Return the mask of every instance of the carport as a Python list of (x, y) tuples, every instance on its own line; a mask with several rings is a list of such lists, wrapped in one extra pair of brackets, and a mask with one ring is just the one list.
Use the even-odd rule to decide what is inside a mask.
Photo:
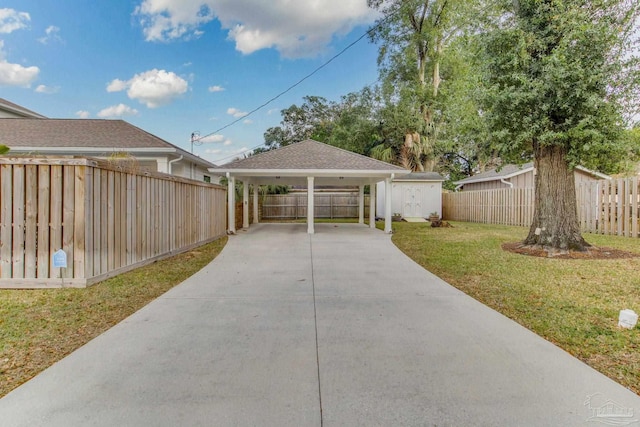
[(235, 186), (237, 181), (243, 182), (243, 229), (249, 228), (249, 187), (253, 185), (253, 222), (258, 223), (258, 187), (263, 184), (307, 186), (307, 234), (314, 234), (314, 187), (319, 186), (357, 186), (359, 190), (359, 223), (364, 224), (364, 186), (370, 184), (370, 199), (369, 222), (370, 227), (375, 228), (376, 183), (381, 181), (385, 182), (385, 233), (391, 233), (391, 222), (392, 178), (410, 173), (406, 169), (309, 139), (274, 150), (255, 155), (229, 163), (217, 168), (209, 169), (214, 174), (226, 176), (228, 181), (228, 213), (229, 233), (235, 234)]

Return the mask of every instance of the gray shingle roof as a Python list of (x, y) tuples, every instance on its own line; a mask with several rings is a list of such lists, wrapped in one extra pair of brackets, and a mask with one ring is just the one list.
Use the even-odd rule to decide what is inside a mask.
[(522, 165), (517, 165), (509, 164), (502, 167), (499, 171), (495, 169), (484, 172), (455, 182), (456, 185), (477, 182), (495, 180), (516, 175), (525, 172), (533, 167), (533, 161)]
[(398, 176), (393, 180), (397, 180), (422, 181), (420, 180), (429, 181), (444, 181), (444, 179), (439, 173), (435, 172), (413, 172), (405, 175)]
[(257, 170), (344, 170), (390, 171), (407, 172), (403, 168), (329, 145), (309, 139), (270, 151), (239, 160), (220, 166), (220, 169)]
[(85, 119), (59, 119), (1, 118), (0, 123), (0, 144), (8, 146), (15, 152), (19, 152), (21, 148), (28, 149), (54, 149), (58, 152), (64, 152), (66, 148), (71, 152), (74, 148), (81, 149), (85, 152), (93, 150), (97, 152), (106, 152), (115, 150), (128, 151), (143, 150), (148, 153), (158, 152), (171, 153), (175, 155), (182, 155), (207, 167), (214, 167), (212, 163), (139, 128), (123, 120)]
[(178, 148), (165, 141), (122, 120), (76, 119), (45, 119), (7, 118), (0, 120), (0, 144), (6, 145), (10, 147), (81, 147), (112, 148), (138, 148), (166, 147)]

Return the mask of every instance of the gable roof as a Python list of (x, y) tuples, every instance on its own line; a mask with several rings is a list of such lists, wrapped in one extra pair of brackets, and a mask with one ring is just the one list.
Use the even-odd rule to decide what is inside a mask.
[(39, 152), (43, 153), (52, 152), (86, 153), (124, 151), (135, 153), (173, 153), (184, 156), (206, 167), (213, 167), (213, 164), (178, 147), (123, 120), (85, 119), (46, 119), (6, 118), (0, 120), (0, 143), (7, 146), (14, 151)]
[(406, 174), (408, 171), (400, 167), (336, 147), (309, 139), (303, 141), (242, 159), (220, 166), (217, 170), (231, 171), (240, 170), (343, 170), (366, 171), (389, 171)]
[[(511, 178), (518, 175), (534, 170), (534, 166), (533, 162), (529, 162), (522, 165), (517, 165), (509, 164), (502, 167), (499, 171), (495, 169), (491, 170), (454, 182), (458, 187), (466, 184), (491, 181)], [(575, 169), (579, 170), (596, 178), (603, 179), (611, 179), (610, 176), (599, 172), (588, 169), (582, 166), (576, 166)]]
[(457, 185), (462, 185), (471, 183), (491, 181), (510, 178), (533, 170), (533, 162), (529, 162), (522, 165), (516, 165), (512, 164), (504, 165), (500, 170), (494, 169), (480, 173), (470, 177), (454, 182)]
[(397, 166), (316, 141), (309, 139), (270, 151), (258, 154), (217, 167), (208, 169), (215, 174), (237, 177), (257, 185), (277, 183), (283, 185), (307, 185), (309, 178), (313, 177), (315, 186), (329, 185), (336, 186), (362, 185), (371, 184), (391, 177), (409, 174), (410, 171)]
[(0, 111), (4, 110), (16, 115), (27, 118), (47, 118), (42, 115), (32, 111), (26, 108), (11, 102), (3, 98), (0, 98)]

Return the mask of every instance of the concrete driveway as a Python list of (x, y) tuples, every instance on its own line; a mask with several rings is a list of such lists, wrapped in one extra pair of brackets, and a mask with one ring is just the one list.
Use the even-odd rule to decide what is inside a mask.
[(307, 236), (305, 224), (262, 224), (231, 238), (219, 257), (194, 276), (0, 400), (0, 426), (498, 426), (545, 426), (604, 425), (614, 419), (636, 423), (640, 415), (640, 397), (605, 377), (558, 348), (443, 282), (403, 255), (382, 232), (354, 224), (317, 224), (315, 236)]

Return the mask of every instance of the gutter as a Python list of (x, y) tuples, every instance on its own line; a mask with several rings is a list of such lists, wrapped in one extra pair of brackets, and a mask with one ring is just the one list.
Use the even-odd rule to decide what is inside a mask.
[(508, 181), (504, 181), (506, 180), (503, 178), (501, 178), (500, 181), (502, 183), (508, 185), (510, 189), (513, 189), (514, 184)]
[(184, 156), (182, 155), (180, 155), (180, 157), (176, 159), (172, 160), (168, 162), (168, 173), (171, 174), (172, 174), (172, 164), (175, 163), (179, 162), (179, 161), (183, 160)]

